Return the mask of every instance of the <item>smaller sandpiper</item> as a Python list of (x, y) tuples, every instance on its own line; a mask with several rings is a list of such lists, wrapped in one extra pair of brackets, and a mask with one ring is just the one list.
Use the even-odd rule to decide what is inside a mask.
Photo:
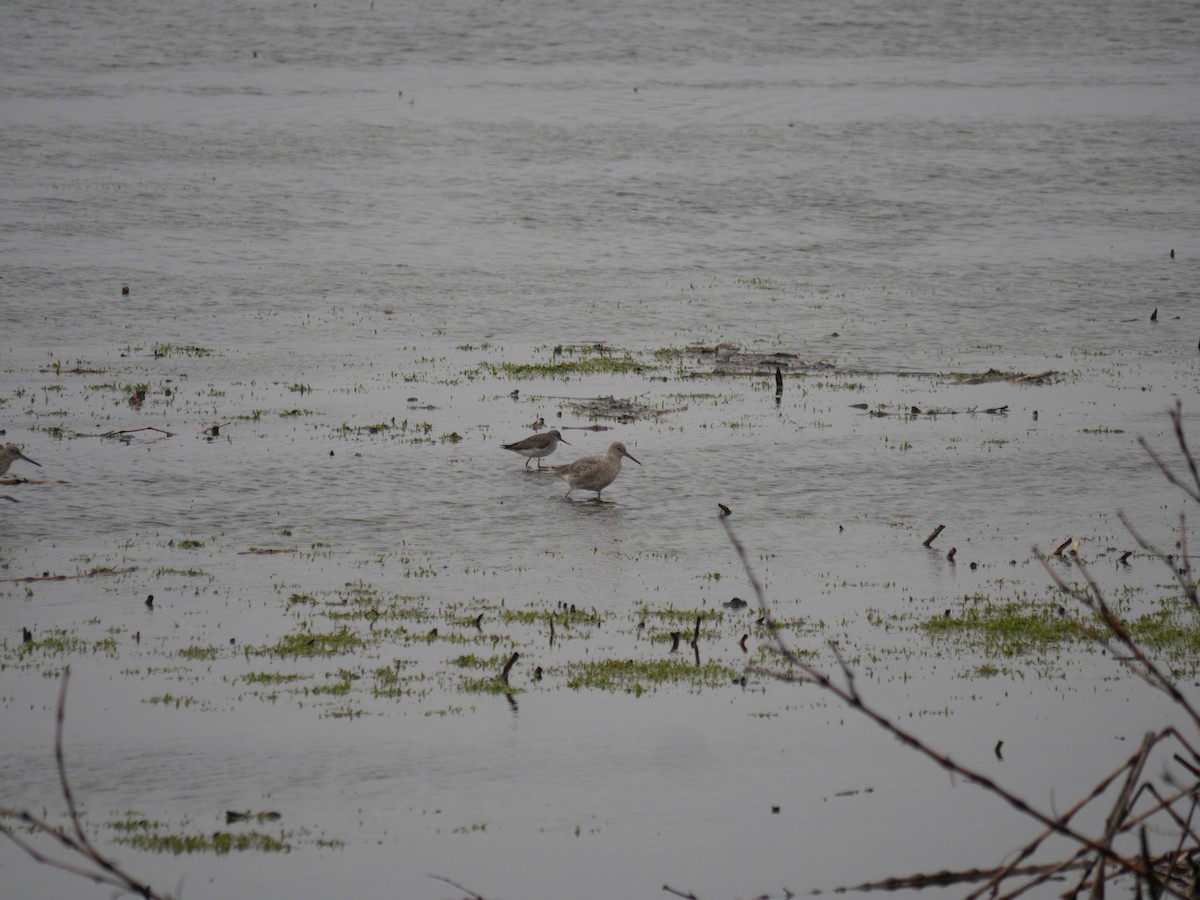
[(9, 443), (0, 448), (0, 475), (6, 474), (14, 461), (20, 459), (40, 467), (42, 465), (24, 455), (16, 444)]
[(625, 457), (640, 465), (642, 464), (628, 452), (624, 444), (620, 442), (614, 442), (609, 448), (606, 454), (582, 457), (569, 464), (553, 467), (554, 474), (564, 479), (569, 487), (567, 497), (576, 489), (595, 491), (597, 501), (601, 500), (601, 491), (615, 480), (621, 469), (621, 458)]
[(543, 468), (541, 459), (548, 456), (554, 452), (560, 442), (570, 446), (569, 442), (565, 441), (558, 430), (550, 431), (533, 435), (515, 443), (502, 445), (503, 449), (509, 450), (526, 457), (525, 467), (527, 468), (530, 460), (538, 459), (538, 469)]

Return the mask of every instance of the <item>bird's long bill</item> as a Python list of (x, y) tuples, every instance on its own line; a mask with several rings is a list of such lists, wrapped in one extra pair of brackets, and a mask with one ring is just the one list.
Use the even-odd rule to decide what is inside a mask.
[(31, 459), (18, 451), (16, 453), (16, 457), (30, 463), (35, 465), (41, 467), (41, 464)]
[(623, 455), (639, 465), (641, 465), (640, 461), (634, 457), (627, 451), (622, 451)]

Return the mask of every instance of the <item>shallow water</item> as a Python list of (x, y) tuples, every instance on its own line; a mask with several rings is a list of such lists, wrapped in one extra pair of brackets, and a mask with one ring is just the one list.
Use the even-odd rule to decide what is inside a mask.
[[(1147, 460), (1138, 435), (1178, 463), (1166, 411), (1179, 397), (1190, 425), (1198, 380), (1196, 142), (1200, 129), (1196, 21), (1184, 3), (1101, 10), (1074, 4), (611, 4), (600, 11), (555, 2), (398, 6), (380, 2), (242, 6), (118, 3), (65, 11), (13, 4), (0, 13), (5, 82), (0, 89), (0, 424), (43, 468), (16, 463), (11, 473), (67, 483), (4, 487), (21, 502), (0, 509), (0, 578), (137, 567), (117, 576), (0, 585), (0, 804), (57, 808), (52, 746), (58, 670), (71, 665), (66, 754), (90, 826), (136, 873), (185, 896), (454, 896), (439, 874), (492, 898), (651, 896), (665, 884), (708, 898), (826, 889), (892, 875), (998, 863), (1033, 833), (1009, 808), (942, 773), (815, 689), (761, 680), (630, 692), (568, 687), (570, 663), (669, 657), (663, 610), (723, 609), (701, 639), (702, 656), (737, 669), (760, 658), (752, 615), (718, 606), (751, 590), (716, 515), (720, 501), (793, 640), (832, 667), (827, 640), (841, 643), (871, 700), (947, 751), (1047, 806), (1083, 795), (1171, 711), (1096, 653), (1000, 659), (930, 641), (913, 624), (973, 595), (1055, 597), (1034, 554), (1075, 536), (1107, 591), (1158, 594), (1168, 577), (1143, 555), (1123, 569), (1113, 559), (1133, 545), (1117, 510), (1165, 549), (1175, 543), (1182, 502)], [(597, 431), (567, 430), (556, 463), (624, 441), (636, 457), (596, 505), (501, 449), (538, 419), (569, 430), (596, 424), (565, 399), (613, 395), (679, 411)], [(109, 823), (133, 810), (175, 834), (223, 830), (226, 810), (281, 811), (290, 854), (158, 855), (115, 845)], [(407, 633), (340, 656), (291, 660), (254, 653), (298, 629), (331, 630), (329, 611), (356, 588), (405, 599)], [(0, 844), (0, 896), (96, 896), (96, 887), (37, 865)], [(594, 341), (641, 362), (638, 373), (514, 378), (488, 368), (586, 357)], [(797, 354), (778, 403), (771, 376), (715, 375), (711, 346)], [(460, 655), (504, 656), (518, 649), (514, 697), (465, 691)], [(20, 628), (116, 646), (24, 656)], [(601, 620), (558, 629), (503, 619), (509, 611), (550, 613), (565, 603)], [(1042, 382), (963, 384), (954, 374), (1054, 371)], [(414, 692), (400, 699), (372, 693), (394, 660)], [(246, 679), (269, 670), (306, 676), (275, 691)], [(928, 551), (920, 542), (940, 522), (948, 528)]]

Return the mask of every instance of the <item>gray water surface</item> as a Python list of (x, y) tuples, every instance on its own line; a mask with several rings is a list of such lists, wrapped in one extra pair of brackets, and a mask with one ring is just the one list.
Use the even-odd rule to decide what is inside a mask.
[[(912, 624), (975, 595), (1056, 599), (1034, 554), (1074, 536), (1105, 589), (1139, 598), (1169, 592), (1169, 575), (1143, 554), (1125, 569), (1114, 558), (1135, 546), (1116, 514), (1123, 510), (1156, 545), (1173, 548), (1184, 504), (1147, 459), (1139, 435), (1178, 464), (1167, 411), (1179, 398), (1192, 425), (1198, 380), (1200, 38), (1193, 4), (939, 3), (369, 3), (153, 4), (123, 1), (74, 8), (9, 3), (0, 15), (0, 424), (43, 468), (17, 463), (10, 474), (65, 483), (4, 486), (0, 551), (0, 805), (60, 809), (52, 752), (59, 670), (71, 665), (66, 748), (74, 787), (98, 840), (155, 887), (190, 897), (457, 897), (438, 874), (492, 898), (659, 897), (663, 883), (707, 899), (826, 889), (910, 872), (997, 865), (1034, 833), (1010, 808), (944, 774), (817, 689), (768, 681), (610, 691), (569, 686), (568, 663), (668, 657), (662, 610), (723, 610), (702, 641), (704, 658), (736, 668), (761, 659), (753, 618), (720, 605), (753, 594), (716, 514), (721, 501), (792, 641), (834, 667), (826, 641), (839, 640), (872, 701), (938, 746), (1046, 807), (1078, 800), (1172, 710), (1097, 652), (1000, 659), (931, 642)], [(365, 588), (421, 611), (395, 639), (343, 657), (285, 661), (250, 653), (304, 627), (328, 631), (327, 605)], [(179, 834), (223, 830), (226, 810), (279, 811), (291, 853), (151, 854), (115, 844), (111, 822), (134, 813)], [(549, 462), (565, 462), (621, 439), (636, 457), (597, 505), (503, 450), (541, 416), (570, 440)], [(103, 889), (38, 865), (0, 844), (0, 897), (96, 897)], [(778, 403), (771, 375), (713, 374), (717, 343), (795, 355)], [(516, 650), (513, 696), (464, 691), (458, 656)], [(594, 343), (640, 362), (639, 372), (511, 377), (503, 367), (594, 357)], [(678, 411), (631, 422), (591, 419), (568, 400), (609, 395)], [(600, 621), (548, 640), (544, 623), (505, 622), (507, 611), (546, 614), (574, 605)], [(22, 656), (21, 629), (78, 636), (86, 649)], [(376, 670), (394, 665), (415, 681), (407, 697), (378, 696)], [(1046, 378), (970, 384), (955, 376), (993, 369)], [(125, 575), (21, 583), (24, 576), (131, 568)], [(266, 670), (305, 676), (275, 692), (247, 679)], [(450, 641), (480, 611), (486, 620), (470, 644)], [(354, 675), (345, 695), (304, 692), (342, 679)], [(920, 543), (939, 522), (948, 528), (930, 550)]]

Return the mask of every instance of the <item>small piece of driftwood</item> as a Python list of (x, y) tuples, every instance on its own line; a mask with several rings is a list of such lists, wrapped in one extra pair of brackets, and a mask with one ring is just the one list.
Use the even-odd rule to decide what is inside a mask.
[(939, 524), (929, 535), (924, 541), (922, 546), (930, 547), (933, 541), (938, 537), (945, 527), (943, 524)]
[(519, 652), (514, 651), (509, 658), (499, 676), (500, 681), (507, 685), (509, 682), (509, 675), (510, 671), (520, 656)]
[(80, 438), (84, 437), (115, 438), (144, 431), (151, 431), (156, 432), (165, 437), (172, 437), (176, 434), (153, 426), (145, 426), (145, 427), (126, 429), (119, 429), (99, 434), (87, 434), (76, 432), (75, 437)]

